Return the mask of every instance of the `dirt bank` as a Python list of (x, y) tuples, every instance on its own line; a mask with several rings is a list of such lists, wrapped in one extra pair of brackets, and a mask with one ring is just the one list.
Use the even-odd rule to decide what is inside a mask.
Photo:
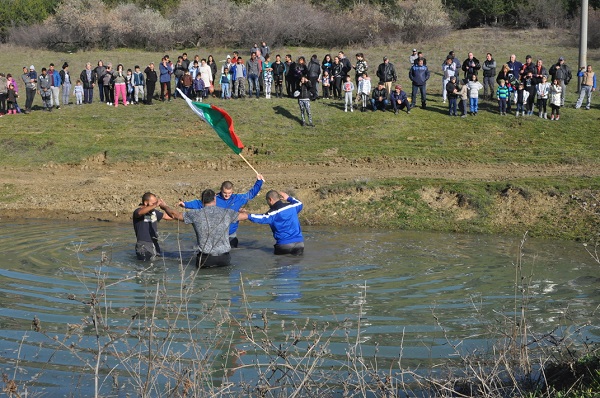
[[(2, 219), (13, 219), (22, 217), (58, 219), (128, 221), (143, 192), (152, 190), (173, 205), (179, 198), (186, 200), (196, 197), (206, 187), (218, 188), (221, 182), (226, 179), (233, 181), (238, 191), (247, 190), (253, 182), (255, 174), (235, 157), (218, 163), (182, 164), (171, 163), (129, 164), (107, 164), (101, 155), (78, 165), (47, 165), (41, 168), (4, 168), (0, 179)], [(410, 177), (428, 179), (491, 181), (506, 181), (525, 178), (580, 177), (594, 177), (600, 175), (600, 170), (584, 165), (549, 165), (537, 166), (513, 164), (503, 165), (488, 165), (464, 163), (404, 162), (349, 162), (342, 159), (337, 159), (329, 163), (313, 165), (275, 164), (261, 164), (255, 165), (266, 178), (265, 188), (293, 190), (307, 205), (306, 221), (324, 224), (343, 224), (337, 212), (326, 211), (333, 206), (340, 207), (347, 198), (341, 201), (331, 197), (322, 201), (322, 188), (338, 183)], [(443, 204), (442, 200), (432, 200), (429, 192), (424, 190), (423, 200), (432, 208), (438, 208)], [(253, 208), (264, 208), (264, 202), (254, 200)], [(511, 221), (498, 219), (493, 222), (506, 223)], [(540, 206), (533, 201), (530, 206)]]

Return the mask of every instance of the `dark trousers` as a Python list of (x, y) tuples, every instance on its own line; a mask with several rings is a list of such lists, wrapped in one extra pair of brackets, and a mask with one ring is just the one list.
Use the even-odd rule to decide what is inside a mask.
[(282, 97), (283, 87), (283, 77), (279, 76), (274, 76), (275, 95), (280, 98)]
[(196, 268), (205, 268), (214, 267), (227, 266), (231, 265), (231, 257), (229, 252), (219, 255), (210, 255), (199, 252), (196, 257)]
[(31, 110), (34, 99), (35, 98), (36, 90), (32, 88), (26, 88), (26, 100), (25, 107), (27, 110)]
[(105, 101), (104, 94), (104, 86), (103, 84), (99, 82), (98, 85), (99, 94), (100, 102), (107, 102), (109, 101)]
[(333, 97), (337, 99), (341, 99), (342, 81), (342, 77), (337, 75), (334, 79), (332, 86), (333, 86)]
[(276, 244), (274, 246), (274, 255), (283, 255), (287, 254), (296, 255), (302, 255), (304, 250), (304, 242), (295, 242), (297, 243), (283, 244), (284, 245)]
[(285, 80), (286, 90), (288, 97), (292, 98), (294, 93), (296, 84), (294, 78), (290, 76), (287, 76)]
[(448, 97), (449, 105), (449, 114), (450, 116), (457, 115), (457, 98), (455, 97)]
[(153, 97), (154, 95), (156, 82), (154, 81), (148, 81), (147, 79), (146, 84), (146, 103), (148, 104), (152, 104)]
[(111, 86), (109, 85), (104, 85), (103, 88), (105, 102), (113, 103), (114, 101), (114, 93)]
[(309, 78), (311, 85), (310, 94), (311, 92), (311, 99), (317, 99), (318, 97), (318, 76), (316, 77), (311, 77)]
[(90, 104), (92, 103), (93, 97), (93, 88), (84, 88), (84, 96), (83, 103)]

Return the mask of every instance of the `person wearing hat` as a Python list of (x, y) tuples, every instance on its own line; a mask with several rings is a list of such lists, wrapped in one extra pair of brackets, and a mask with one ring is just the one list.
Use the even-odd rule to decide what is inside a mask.
[(532, 76), (535, 72), (535, 65), (533, 62), (531, 54), (526, 56), (526, 61), (522, 66), (520, 72), (520, 78), (526, 77), (529, 72), (533, 73), (532, 74)]
[(402, 89), (401, 85), (397, 84), (394, 91), (390, 94), (390, 101), (394, 110), (394, 114), (398, 114), (399, 110), (406, 109), (407, 114), (410, 114), (410, 106), (407, 95)]
[(412, 66), (415, 62), (418, 57), (417, 50), (415, 47), (412, 51), (412, 53), (409, 57), (409, 64)]
[(383, 61), (378, 67), (376, 74), (379, 80), (383, 82), (388, 93), (391, 91), (392, 84), (397, 81), (397, 76), (394, 65), (390, 62), (387, 56), (383, 56)]
[(373, 113), (377, 110), (385, 111), (386, 108), (389, 102), (388, 99), (388, 92), (383, 81), (380, 81), (375, 89), (373, 89), (371, 101), (372, 109)]
[(34, 65), (31, 65), (28, 71), (27, 67), (23, 67), (23, 73), (21, 76), (26, 88), (26, 96), (25, 109), (24, 113), (29, 114), (31, 111), (32, 105), (35, 97), (37, 85), (37, 74)]
[(409, 74), (409, 78), (412, 82), (412, 86), (411, 107), (415, 107), (416, 101), (415, 103), (417, 92), (420, 92), (422, 108), (426, 110), (426, 87), (427, 81), (430, 77), (430, 73), (427, 67), (423, 63), (423, 59), (417, 60), (418, 64), (411, 67)]
[(572, 74), (570, 69), (565, 63), (565, 59), (561, 56), (558, 60), (558, 62), (550, 67), (549, 73), (553, 81), (555, 78), (559, 83), (561, 87), (561, 106), (564, 106), (564, 100), (566, 91), (566, 87), (569, 83), (572, 78)]
[(70, 74), (68, 70), (69, 66), (67, 62), (65, 62), (62, 67), (62, 69), (59, 73), (61, 78), (62, 84), (62, 99), (63, 105), (69, 105), (69, 97), (72, 83)]

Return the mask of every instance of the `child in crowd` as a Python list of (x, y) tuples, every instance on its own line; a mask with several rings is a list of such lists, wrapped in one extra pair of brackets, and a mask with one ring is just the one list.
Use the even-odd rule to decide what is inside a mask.
[(14, 109), (16, 112), (13, 113), (21, 113), (21, 110), (19, 106), (17, 101), (18, 97), (18, 87), (17, 83), (13, 77), (10, 73), (6, 75), (7, 81), (9, 85), (12, 84), (14, 88), (15, 96)]
[(182, 88), (181, 88), (184, 94), (185, 95), (189, 97), (192, 89), (193, 83), (193, 79), (190, 71), (189, 70), (185, 70), (183, 75), (180, 80), (180, 84)]
[(521, 82), (518, 87), (518, 88), (514, 93), (514, 102), (516, 105), (516, 111), (515, 116), (518, 117), (520, 112), (523, 117), (525, 114), (525, 105), (529, 96), (529, 92), (525, 90), (525, 85)]
[(76, 99), (76, 104), (80, 106), (83, 102), (83, 92), (84, 94), (83, 86), (81, 80), (77, 80), (74, 89), (73, 94), (75, 95)]
[(476, 74), (473, 74), (468, 84), (470, 109), (472, 116), (476, 116), (478, 112), (478, 106), (479, 90), (483, 89), (483, 85), (478, 81)]
[(267, 54), (263, 63), (263, 79), (265, 94), (265, 98), (270, 99), (271, 97), (272, 86), (273, 80), (273, 70), (272, 65), (269, 54)]
[(204, 97), (205, 88), (204, 81), (202, 78), (200, 73), (199, 72), (193, 82), (193, 89), (196, 102), (202, 101)]
[(132, 103), (133, 101), (134, 86), (133, 83), (133, 73), (131, 69), (127, 70), (126, 80), (127, 100), (128, 103)]
[(551, 108), (551, 120), (555, 120), (558, 121), (560, 117), (561, 97), (562, 89), (561, 85), (558, 80), (559, 79), (554, 79), (552, 85), (550, 86), (549, 93)]
[[(371, 80), (366, 71), (365, 71), (359, 79), (358, 88), (358, 93), (360, 96), (362, 105), (361, 110), (362, 112), (366, 112), (368, 107), (369, 99), (372, 89), (371, 84)], [(329, 78), (327, 75), (328, 85), (329, 83)], [(328, 73), (324, 72), (324, 76)], [(324, 77), (323, 82), (325, 82), (325, 77)]]
[(104, 99), (106, 99), (108, 106), (113, 105), (114, 98), (113, 83), (113, 73), (112, 66), (110, 63), (106, 65), (106, 72), (102, 78), (103, 88)]
[(463, 118), (467, 117), (467, 102), (469, 97), (468, 86), (468, 78), (467, 80), (466, 78), (462, 80), (462, 84), (461, 88), (459, 92), (461, 100), (460, 101), (459, 107), (460, 107), (462, 113), (461, 117)]
[(139, 104), (139, 102), (144, 100), (144, 76), (140, 69), (139, 65), (136, 65), (134, 69), (135, 69), (133, 76), (134, 93), (135, 105)]
[(450, 116), (458, 116), (457, 111), (457, 100), (459, 93), (458, 85), (456, 80), (456, 76), (453, 75), (449, 77), (449, 80), (445, 87), (446, 95), (449, 104), (448, 107)]
[(355, 88), (350, 76), (348, 76), (350, 75), (346, 76), (346, 80), (343, 85), (343, 90), (345, 94), (345, 112), (348, 112), (348, 108), (349, 106), (351, 112), (353, 112), (353, 92)]
[(221, 99), (231, 99), (230, 78), (229, 69), (228, 67), (224, 67), (223, 72), (220, 79), (221, 91)]
[(547, 119), (547, 103), (549, 95), (550, 83), (547, 82), (547, 77), (544, 75), (541, 82), (537, 84), (538, 107), (539, 113), (539, 117), (542, 118)]
[(325, 70), (323, 73), (322, 78), (322, 82), (323, 98), (326, 99), (330, 99), (330, 89), (331, 81), (329, 73)]
[(524, 88), (528, 93), (527, 99), (525, 102), (525, 106), (526, 114), (530, 117), (533, 113), (533, 104), (536, 93), (536, 87), (533, 76), (533, 74), (530, 70), (523, 79)]
[(17, 113), (16, 106), (16, 100), (18, 96), (18, 95), (15, 90), (15, 86), (11, 83), (8, 84), (7, 99), (7, 114), (15, 114)]
[(499, 108), (500, 115), (506, 115), (507, 109), (507, 103), (509, 100), (510, 92), (505, 80), (501, 79), (499, 82), (499, 85), (496, 91), (496, 95), (498, 100)]

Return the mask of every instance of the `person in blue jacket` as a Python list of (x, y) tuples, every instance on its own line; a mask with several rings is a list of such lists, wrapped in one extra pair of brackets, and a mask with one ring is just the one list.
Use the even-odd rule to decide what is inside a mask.
[[(230, 181), (224, 181), (221, 186), (220, 192), (216, 196), (216, 206), (225, 209), (231, 209), (237, 212), (258, 194), (261, 190), (264, 179), (261, 174), (257, 174), (257, 179), (253, 187), (247, 192), (243, 194), (233, 194), (233, 183)], [(230, 225), (229, 230), (230, 247), (237, 248), (239, 242), (237, 236), (237, 231), (239, 224), (237, 221)], [(198, 199), (190, 201), (180, 201), (178, 205), (187, 209), (199, 209), (203, 208), (202, 201)]]
[(240, 220), (247, 219), (254, 223), (270, 225), (274, 237), (276, 241), (274, 248), (274, 255), (290, 254), (295, 255), (302, 255), (304, 250), (304, 241), (298, 216), (303, 207), (303, 203), (284, 192), (278, 192), (274, 190), (270, 190), (265, 197), (270, 208), (265, 214), (254, 214), (240, 213)]

